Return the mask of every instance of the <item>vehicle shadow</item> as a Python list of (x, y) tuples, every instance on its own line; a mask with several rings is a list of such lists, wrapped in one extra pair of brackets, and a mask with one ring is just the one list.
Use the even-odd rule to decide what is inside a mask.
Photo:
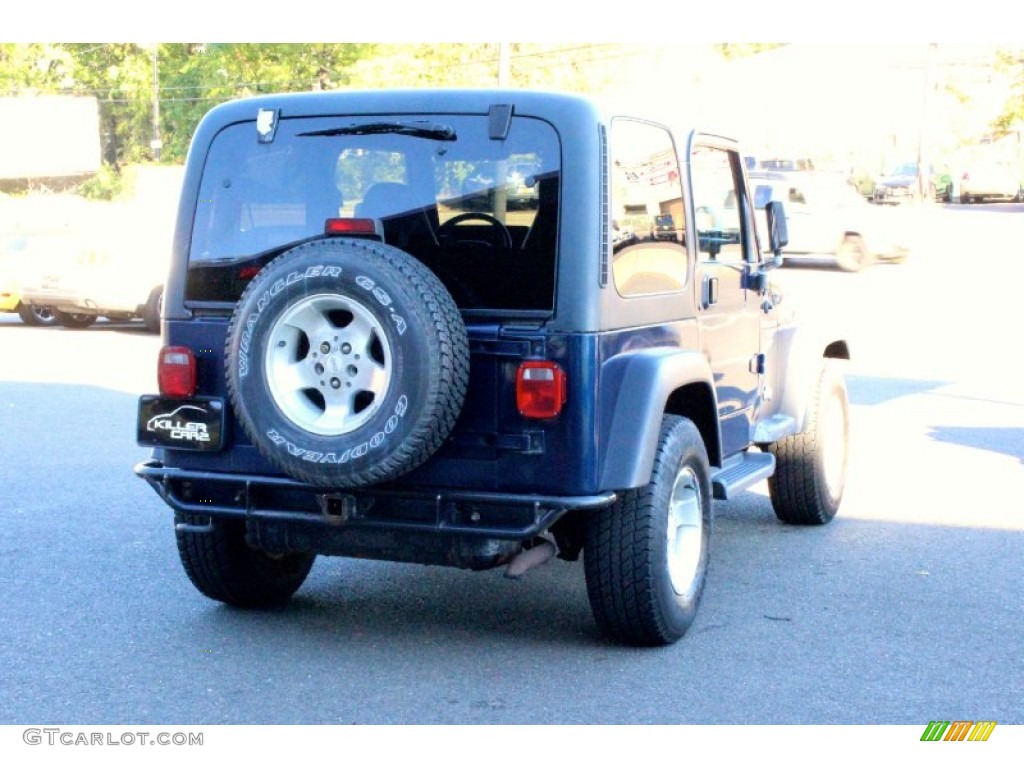
[(309, 579), (285, 608), (256, 612), (209, 604), (205, 617), (213, 625), (245, 625), (247, 634), (255, 631), (280, 632), (282, 623), (290, 626), (287, 633), (301, 635), (324, 650), (337, 643), (336, 649), (354, 640), (371, 643), (386, 642), (411, 654), (422, 654), (432, 648), (440, 652), (453, 644), (486, 642), (515, 643), (524, 648), (549, 646), (612, 649), (596, 628), (586, 596), (582, 564), (554, 561), (515, 581), (504, 578), (501, 568), (479, 574), (438, 566), (431, 567), (320, 556)]
[(944, 210), (966, 212), (1007, 213), (1019, 213), (1024, 212), (1024, 203), (1010, 201), (996, 202), (976, 203), (968, 205), (955, 203), (945, 204), (942, 207)]
[(876, 406), (898, 398), (930, 392), (950, 384), (952, 382), (933, 380), (924, 380), (848, 375), (847, 380), (848, 393), (851, 405), (864, 406)]
[(109, 320), (102, 318), (98, 320), (92, 325), (82, 328), (69, 328), (61, 325), (41, 326), (34, 326), (26, 324), (15, 318), (7, 319), (0, 317), (0, 331), (37, 332), (55, 333), (56, 332), (81, 334), (96, 333), (124, 333), (134, 335), (156, 335), (149, 332), (141, 320)]
[(1003, 454), (1015, 458), (1024, 464), (1024, 428), (1016, 427), (935, 426), (929, 429), (928, 436), (937, 441)]

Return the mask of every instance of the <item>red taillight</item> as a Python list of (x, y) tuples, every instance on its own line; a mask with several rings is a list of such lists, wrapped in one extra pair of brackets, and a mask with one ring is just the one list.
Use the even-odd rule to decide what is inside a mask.
[(186, 398), (194, 396), (196, 389), (196, 359), (191, 349), (179, 346), (165, 346), (160, 350), (158, 362), (158, 384), (160, 393), (165, 396)]
[(516, 393), (518, 410), (524, 417), (536, 419), (550, 419), (559, 415), (566, 400), (566, 377), (564, 371), (555, 363), (547, 361), (526, 361), (519, 366), (516, 383)]
[(376, 220), (371, 218), (330, 218), (325, 220), (325, 235), (378, 235), (377, 229)]

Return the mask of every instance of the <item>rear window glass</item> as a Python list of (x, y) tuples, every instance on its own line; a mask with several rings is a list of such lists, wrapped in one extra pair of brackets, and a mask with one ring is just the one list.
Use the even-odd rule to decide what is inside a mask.
[(282, 119), (272, 142), (259, 143), (255, 121), (228, 126), (214, 139), (207, 157), (196, 207), (190, 249), (189, 300), (236, 301), (254, 269), (293, 245), (323, 235), (326, 219), (351, 217), (378, 219), (386, 242), (415, 256), (434, 270), (464, 309), (552, 309), (558, 220), (560, 153), (555, 131), (544, 121), (516, 116), (504, 141), (489, 138), (487, 115), (390, 116)]

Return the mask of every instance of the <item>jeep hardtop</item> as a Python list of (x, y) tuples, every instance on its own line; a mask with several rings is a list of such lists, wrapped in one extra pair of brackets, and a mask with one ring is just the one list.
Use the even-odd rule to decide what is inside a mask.
[(197, 127), (188, 158), (163, 309), (158, 393), (140, 398), (137, 437), (153, 454), (135, 469), (174, 511), (178, 548), (185, 571), (202, 594), (231, 605), (260, 607), (284, 603), (301, 586), (318, 554), (484, 569), (502, 566), (514, 578), (553, 556), (583, 561), (588, 594), (597, 623), (607, 636), (630, 645), (666, 645), (681, 638), (694, 619), (708, 567), (713, 498), (726, 499), (767, 478), (774, 512), (785, 523), (816, 525), (831, 521), (842, 501), (849, 410), (839, 361), (850, 357), (845, 340), (821, 336), (783, 316), (768, 275), (786, 238), (781, 204), (768, 204), (769, 240), (762, 252), (742, 154), (734, 141), (607, 109), (579, 96), (512, 90), (413, 90), (270, 95), (231, 102), (214, 108)]

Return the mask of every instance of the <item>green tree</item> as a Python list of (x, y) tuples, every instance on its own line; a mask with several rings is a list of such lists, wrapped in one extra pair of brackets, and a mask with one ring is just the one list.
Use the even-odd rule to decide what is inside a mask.
[(161, 45), (159, 51), (161, 125), (165, 160), (180, 161), (184, 159), (191, 136), (203, 115), (216, 104), (235, 98), (263, 93), (317, 90), (326, 90), (349, 85), (354, 64), (372, 52), (375, 46), (368, 44), (222, 44), (179, 43)]
[(330, 89), (349, 85), (354, 64), (374, 51), (372, 44), (213, 44), (195, 43), (145, 44), (134, 43), (0, 43), (0, 94), (11, 95), (58, 93), (93, 96), (99, 101), (105, 162), (114, 167), (152, 159), (154, 82), (154, 63), (158, 72), (160, 137), (163, 143), (162, 161), (182, 162), (193, 132), (203, 114), (220, 101), (258, 93)]
[[(352, 84), (361, 87), (492, 87), (498, 85), (501, 50), (498, 43), (434, 43), (428, 44), (392, 44), (379, 46), (374, 55), (360, 60), (354, 68)], [(577, 92), (586, 92), (598, 90), (621, 73), (623, 61), (635, 58), (642, 50), (646, 56), (646, 46), (591, 43), (556, 44), (510, 43), (507, 47), (510, 75), (508, 85), (514, 87), (545, 88)]]
[(52, 93), (69, 82), (71, 65), (70, 57), (59, 45), (42, 43), (0, 43), (0, 96), (14, 96), (41, 93)]
[(997, 66), (1001, 69), (1010, 73), (1013, 81), (1011, 92), (1001, 114), (994, 121), (993, 127), (997, 133), (1004, 134), (1015, 128), (1019, 129), (1024, 123), (1024, 49), (1000, 50), (997, 61)]
[(443, 43), (439, 44), (385, 44), (378, 46), (373, 56), (362, 59), (353, 67), (351, 84), (363, 88), (407, 88), (436, 86), (467, 87), (492, 86), (497, 82), (498, 50), (496, 45), (483, 43)]
[(723, 58), (727, 60), (735, 59), (753, 55), (781, 47), (786, 44), (778, 43), (719, 43), (714, 45)]
[[(46, 93), (91, 94), (100, 102), (105, 160), (113, 166), (152, 159), (154, 53), (158, 79), (159, 129), (163, 146), (161, 161), (182, 162), (198, 121), (214, 104), (252, 94), (359, 87), (477, 87), (498, 85), (501, 59), (508, 60), (508, 85), (589, 93), (612, 91), (627, 93), (667, 78), (677, 85), (699, 68), (696, 47), (603, 43), (540, 44), (536, 43), (442, 43), (404, 44), (320, 43), (314, 44), (166, 43), (152, 46), (136, 43), (0, 44), (0, 94)], [(757, 53), (777, 44), (721, 44), (709, 47), (718, 60)]]
[(138, 162), (150, 158), (152, 79), (151, 52), (137, 43), (104, 43), (100, 44), (62, 44), (71, 62), (69, 80), (62, 85), (62, 90), (95, 96), (99, 103), (104, 157), (106, 162), (116, 167), (126, 162)]

